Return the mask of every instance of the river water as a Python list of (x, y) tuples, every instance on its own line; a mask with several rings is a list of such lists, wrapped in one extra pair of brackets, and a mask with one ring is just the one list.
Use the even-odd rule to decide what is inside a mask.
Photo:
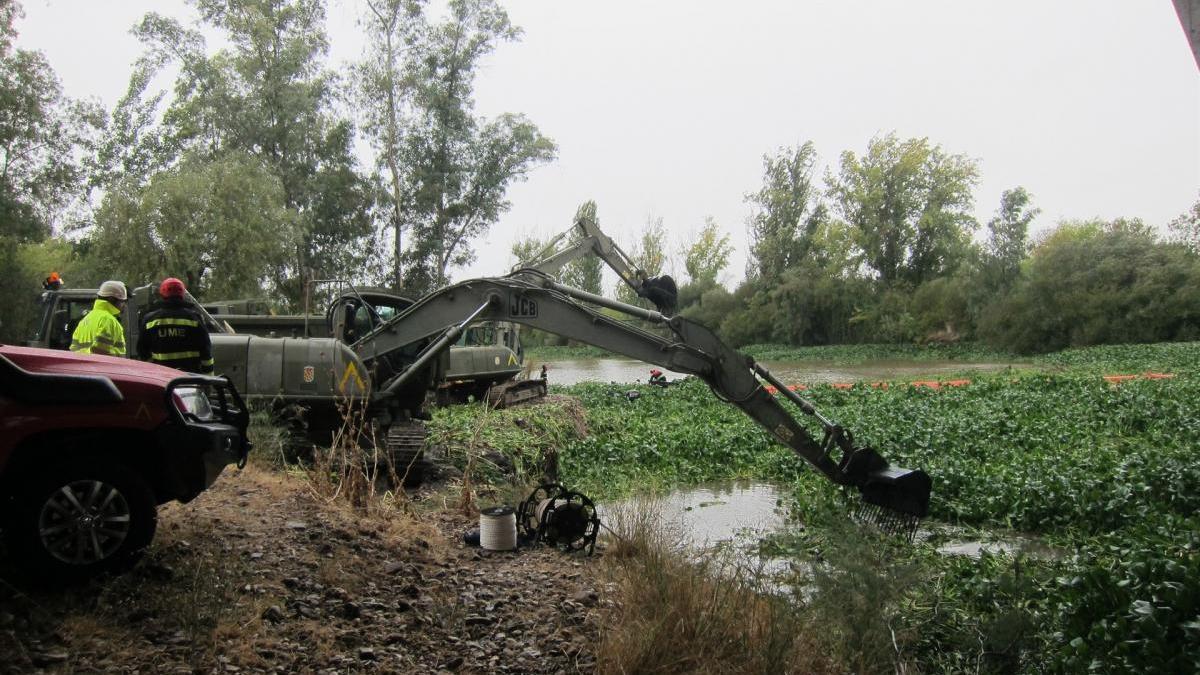
[(705, 483), (652, 499), (646, 504), (663, 524), (679, 533), (681, 539), (691, 548), (701, 549), (728, 543), (742, 536), (759, 537), (783, 527), (784, 519), (779, 507), (781, 496), (779, 488), (771, 483), (748, 481)]
[[(1006, 363), (982, 363), (906, 360), (872, 360), (858, 364), (806, 361), (765, 361), (759, 362), (786, 384), (810, 384), (894, 380), (906, 381), (982, 372), (994, 372), (1003, 370), (1013, 365)], [(595, 382), (628, 384), (647, 381), (652, 365), (631, 359), (611, 358), (579, 358), (542, 360), (531, 358), (532, 372), (537, 372), (543, 363), (547, 365), (549, 382), (553, 384), (567, 385), (590, 381)], [(684, 377), (681, 373), (665, 370), (668, 380)]]
[(729, 481), (707, 483), (680, 489), (658, 497), (637, 497), (598, 508), (601, 521), (608, 523), (624, 519), (639, 520), (641, 514), (649, 514), (657, 530), (696, 555), (708, 555), (720, 550), (723, 560), (737, 568), (759, 570), (767, 580), (790, 571), (792, 562), (784, 558), (762, 557), (757, 544), (765, 537), (784, 528), (785, 514), (781, 505), (782, 489), (773, 483), (754, 481)]
[[(782, 531), (787, 525), (784, 501), (785, 487), (764, 481), (725, 481), (682, 487), (665, 495), (651, 498), (641, 497), (598, 507), (601, 522), (621, 526), (613, 522), (634, 513), (649, 513), (658, 528), (694, 554), (704, 556), (720, 551), (724, 561), (743, 569), (757, 570), (763, 581), (780, 590), (790, 574), (798, 569), (798, 561), (783, 557), (765, 557), (757, 544), (770, 534)], [(985, 554), (1014, 556), (1021, 555), (1050, 560), (1063, 558), (1065, 552), (1050, 546), (1037, 537), (1009, 531), (980, 531), (926, 520), (916, 534), (915, 541), (933, 545), (940, 554), (947, 556), (964, 556), (977, 559)]]

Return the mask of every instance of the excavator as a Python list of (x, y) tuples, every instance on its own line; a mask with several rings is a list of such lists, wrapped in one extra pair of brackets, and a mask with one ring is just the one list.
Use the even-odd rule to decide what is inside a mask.
[[(718, 398), (742, 410), (778, 441), (793, 450), (833, 483), (858, 490), (863, 500), (859, 515), (884, 529), (912, 536), (919, 520), (927, 515), (932, 481), (923, 470), (893, 467), (874, 449), (856, 444), (851, 433), (825, 416), (750, 357), (738, 353), (703, 325), (675, 315), (676, 285), (669, 277), (651, 277), (641, 270), (597, 226), (595, 203), (587, 202), (576, 213), (574, 243), (531, 264), (522, 265), (504, 277), (467, 280), (430, 293), (350, 346), (377, 378), (379, 386), (371, 395), (382, 401), (403, 395), (416, 382), (429, 380), (427, 373), (469, 327), (483, 321), (510, 322), (539, 329), (701, 379)], [(588, 254), (599, 256), (655, 310), (620, 302), (562, 284), (552, 275), (568, 262)], [(768, 389), (768, 385), (821, 425), (822, 437), (818, 441)], [(595, 308), (643, 322), (662, 333), (653, 332), (601, 312)]]

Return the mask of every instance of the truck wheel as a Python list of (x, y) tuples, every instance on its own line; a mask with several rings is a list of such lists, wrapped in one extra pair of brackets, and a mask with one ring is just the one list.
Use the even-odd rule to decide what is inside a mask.
[(7, 545), (14, 562), (35, 581), (70, 582), (79, 581), (104, 573), (117, 573), (127, 570), (137, 562), (152, 539), (156, 528), (156, 506), (151, 490), (138, 475), (122, 466), (76, 461), (59, 467), (48, 468), (34, 475), (17, 494), (5, 531)]

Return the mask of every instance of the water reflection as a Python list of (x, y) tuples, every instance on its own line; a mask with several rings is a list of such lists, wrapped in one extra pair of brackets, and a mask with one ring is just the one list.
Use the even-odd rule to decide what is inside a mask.
[(698, 549), (734, 540), (739, 537), (764, 535), (783, 526), (784, 519), (779, 510), (780, 493), (777, 486), (767, 483), (742, 481), (736, 482), (704, 484), (674, 492), (654, 500), (660, 519), (669, 526), (677, 527), (689, 546)]
[(703, 484), (678, 490), (663, 496), (652, 498), (637, 497), (599, 509), (602, 522), (621, 511), (635, 512), (641, 509), (653, 514), (656, 520), (655, 526), (665, 532), (696, 555), (705, 555), (719, 549), (737, 567), (759, 570), (764, 574), (764, 581), (791, 569), (791, 562), (783, 558), (764, 558), (759, 553), (759, 542), (766, 536), (783, 528), (785, 520), (780, 504), (782, 492), (779, 487), (771, 483), (748, 481), (734, 481)]

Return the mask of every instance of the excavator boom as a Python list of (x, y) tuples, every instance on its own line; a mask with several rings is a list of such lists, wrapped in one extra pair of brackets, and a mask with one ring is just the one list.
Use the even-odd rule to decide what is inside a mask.
[[(471, 324), (483, 320), (512, 321), (703, 379), (718, 397), (742, 410), (780, 442), (788, 446), (834, 483), (859, 489), (876, 522), (911, 535), (918, 521), (927, 514), (931, 483), (924, 471), (893, 468), (873, 448), (856, 446), (850, 434), (820, 414), (809, 403), (780, 384), (764, 367), (726, 345), (710, 330), (696, 322), (604, 298), (556, 282), (548, 273), (526, 268), (504, 277), (465, 281), (427, 295), (399, 315), (367, 335), (354, 346), (365, 364), (385, 364), (392, 374), (376, 391), (382, 398), (403, 390)], [(818, 442), (764, 386), (763, 381), (773, 385), (822, 426), (823, 438)], [(595, 311), (590, 305), (598, 305), (666, 328), (659, 335)], [(414, 358), (411, 345), (426, 345)], [(405, 354), (404, 363), (391, 361), (397, 354)]]

